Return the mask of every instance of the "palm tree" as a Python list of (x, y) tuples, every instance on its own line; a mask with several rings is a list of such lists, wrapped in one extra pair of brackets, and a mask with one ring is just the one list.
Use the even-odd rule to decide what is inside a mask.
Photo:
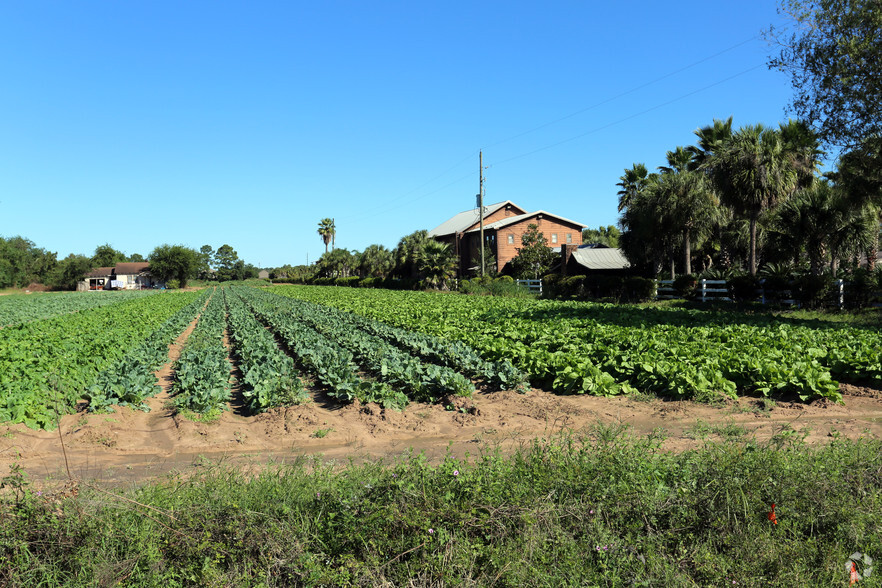
[(455, 273), (456, 263), (448, 244), (442, 243), (431, 238), (424, 245), (419, 252), (417, 259), (418, 269), (427, 286), (439, 289), (446, 289), (448, 280), (452, 279)]
[(872, 272), (875, 268), (875, 263), (879, 246), (879, 225), (882, 220), (882, 138), (872, 136), (856, 148), (843, 154), (837, 163), (836, 171), (827, 175), (843, 190), (845, 201), (855, 210), (867, 210), (864, 214), (875, 217), (874, 224), (876, 229), (868, 242), (864, 252), (867, 258), (868, 268)]
[(668, 213), (670, 207), (663, 196), (662, 181), (659, 174), (649, 174), (645, 187), (631, 199), (627, 208), (623, 211), (619, 221), (623, 231), (618, 243), (628, 259), (636, 267), (641, 268), (651, 275), (657, 275), (663, 266), (666, 259), (671, 260), (671, 271), (673, 275), (673, 253), (676, 247), (678, 234)]
[(658, 170), (663, 174), (680, 173), (688, 170), (693, 160), (693, 155), (688, 149), (678, 145), (674, 151), (668, 151), (666, 155), (668, 166), (659, 166)]
[(841, 230), (845, 218), (836, 193), (828, 182), (821, 180), (810, 187), (802, 189), (790, 199), (782, 204), (776, 212), (774, 225), (778, 243), (793, 252), (794, 260), (798, 264), (800, 253), (804, 250), (808, 255), (811, 274), (819, 275), (828, 255), (832, 258), (833, 235)]
[(788, 155), (779, 132), (759, 124), (744, 126), (733, 134), (731, 140), (721, 144), (706, 164), (712, 169), (713, 182), (719, 190), (721, 200), (732, 208), (736, 215), (746, 218), (749, 222), (750, 240), (749, 265), (751, 275), (757, 275), (757, 225), (761, 215), (791, 195), (796, 188), (799, 177), (792, 159)]
[(681, 237), (683, 247), (684, 273), (692, 274), (691, 256), (693, 240), (703, 241), (715, 224), (719, 207), (719, 203), (708, 186), (707, 178), (701, 172), (691, 171), (684, 171), (680, 173), (664, 173), (660, 175), (658, 186), (658, 195), (661, 199), (667, 226)]
[(796, 170), (798, 177), (797, 188), (806, 188), (812, 185), (821, 162), (821, 158), (826, 154), (820, 147), (820, 139), (806, 122), (790, 119), (787, 123), (780, 123), (779, 128), (779, 133), (784, 145), (785, 152)]
[(333, 240), (336, 232), (334, 220), (331, 218), (323, 218), (318, 224), (318, 233), (321, 237), (325, 246), (325, 253), (328, 253), (328, 246)]
[(732, 137), (732, 116), (725, 121), (714, 119), (713, 124), (701, 128), (695, 131), (695, 134), (698, 138), (698, 144), (687, 148), (693, 156), (691, 165), (693, 169), (703, 170), (710, 173), (709, 163), (713, 157)]
[(620, 178), (620, 182), (615, 185), (622, 187), (617, 193), (619, 197), (618, 211), (621, 212), (629, 206), (631, 201), (645, 188), (648, 176), (648, 171), (645, 165), (634, 163), (631, 169), (624, 169), (625, 173)]
[(393, 253), (383, 246), (374, 244), (369, 246), (360, 254), (358, 266), (362, 277), (376, 277), (385, 278), (388, 273), (392, 270), (395, 264)]
[(435, 241), (428, 236), (428, 231), (424, 230), (420, 230), (412, 233), (401, 238), (393, 253), (395, 264), (394, 274), (399, 277), (404, 278), (416, 278), (418, 274), (418, 266), (417, 261), (421, 251), (430, 241)]

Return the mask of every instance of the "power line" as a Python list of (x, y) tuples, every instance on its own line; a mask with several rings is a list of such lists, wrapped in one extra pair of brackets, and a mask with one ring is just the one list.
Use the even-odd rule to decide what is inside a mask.
[(659, 104), (639, 112), (562, 140), (497, 162), (489, 167), (502, 164), (534, 154), (560, 145), (606, 129), (613, 126), (659, 109), (711, 88), (719, 85), (753, 71), (761, 67), (765, 67), (764, 63), (744, 70), (738, 73), (675, 98)]
[[(756, 40), (760, 36), (756, 35), (720, 51), (628, 90), (567, 115), (491, 144), (493, 146), (505, 143), (568, 119), (633, 93), (699, 65)], [(504, 164), (578, 139), (654, 111), (741, 76), (765, 66), (764, 62), (752, 67), (677, 97), (628, 116), (554, 143), (496, 162), (488, 167)], [(444, 176), (474, 157), (477, 150), (473, 150), (470, 154), (449, 168), (417, 187), (376, 207), (371, 208), (363, 214), (340, 217), (345, 219), (354, 218), (371, 218), (399, 208), (395, 203), (404, 199)], [(420, 201), (468, 178), (474, 174), (469, 173), (431, 191), (411, 199), (409, 203)]]
[(676, 75), (742, 46), (759, 38), (759, 34), (752, 37), (728, 48), (661, 76), (628, 90), (562, 117), (499, 141), (490, 145), (490, 147), (505, 143), (571, 118), (583, 113), (614, 101), (643, 89), (649, 86)]

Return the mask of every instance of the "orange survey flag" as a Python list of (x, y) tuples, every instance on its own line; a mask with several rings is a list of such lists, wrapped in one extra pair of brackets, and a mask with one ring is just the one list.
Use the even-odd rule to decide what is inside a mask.
[(777, 525), (778, 523), (775, 512), (775, 503), (771, 503), (771, 510), (768, 512), (767, 517), (773, 524)]
[(853, 560), (851, 563), (850, 581), (850, 585), (855, 584), (861, 578), (857, 571), (855, 562)]

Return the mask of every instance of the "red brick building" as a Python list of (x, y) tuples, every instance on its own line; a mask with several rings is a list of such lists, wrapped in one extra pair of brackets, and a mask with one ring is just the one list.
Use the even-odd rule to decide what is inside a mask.
[[(582, 231), (587, 225), (541, 210), (533, 212), (528, 212), (510, 201), (484, 206), (484, 240), (496, 259), (496, 271), (504, 272), (506, 266), (517, 254), (522, 244), (521, 238), (527, 231), (530, 224), (536, 224), (546, 239), (548, 246), (557, 251), (565, 244), (582, 245)], [(456, 215), (429, 232), (429, 237), (450, 244), (459, 262), (459, 275), (472, 275), (480, 272), (480, 260), (477, 264), (473, 261), (480, 258), (480, 214), (477, 208)]]

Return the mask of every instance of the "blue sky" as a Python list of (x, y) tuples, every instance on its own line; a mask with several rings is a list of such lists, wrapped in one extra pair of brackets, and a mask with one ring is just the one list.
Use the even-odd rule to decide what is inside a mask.
[(693, 142), (695, 128), (734, 115), (734, 125), (781, 123), (792, 92), (787, 77), (764, 66), (772, 50), (758, 34), (781, 21), (773, 1), (746, 0), (603, 2), (245, 2), (197, 1), (29, 2), (0, 3), (0, 236), (22, 235), (60, 256), (91, 252), (105, 242), (127, 253), (147, 254), (160, 243), (232, 245), (245, 261), (267, 267), (312, 262), (325, 250), (316, 229), (321, 217), (336, 218), (337, 246), (359, 251), (373, 242), (392, 248), (404, 234), (432, 228), (456, 213), (474, 207), (478, 184), (478, 151), (484, 153), (486, 202), (512, 200), (528, 210), (543, 209), (592, 226), (617, 223), (616, 181), (633, 162), (662, 166), (666, 151)]

